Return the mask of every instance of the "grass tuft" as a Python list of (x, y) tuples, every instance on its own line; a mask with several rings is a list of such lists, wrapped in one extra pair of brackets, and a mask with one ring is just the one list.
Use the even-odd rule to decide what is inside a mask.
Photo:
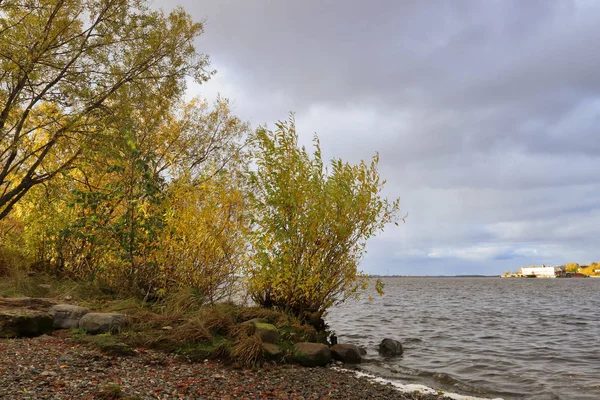
[(159, 313), (174, 315), (178, 315), (196, 312), (201, 309), (205, 302), (204, 296), (195, 289), (191, 288), (180, 288), (179, 290), (168, 292), (162, 300), (154, 305), (154, 307)]
[(101, 388), (99, 392), (96, 394), (96, 398), (103, 400), (113, 400), (122, 399), (124, 395), (122, 390), (120, 386), (116, 384), (107, 384)]
[(246, 307), (241, 309), (239, 315), (239, 319), (241, 322), (257, 318), (264, 318), (270, 323), (274, 324), (280, 321), (286, 317), (282, 312), (277, 311), (269, 309), (258, 307)]
[(253, 324), (249, 323), (236, 325), (230, 329), (229, 336), (236, 340), (240, 340), (248, 337), (254, 335), (256, 328)]
[(206, 308), (199, 313), (199, 317), (203, 322), (204, 326), (208, 329), (222, 335), (228, 335), (230, 331), (235, 324), (234, 318), (229, 311), (227, 307), (211, 306)]
[(232, 358), (238, 365), (246, 367), (253, 367), (262, 365), (264, 357), (263, 341), (257, 334), (241, 339), (235, 344), (232, 353)]
[(204, 324), (204, 321), (200, 318), (196, 316), (188, 320), (188, 321), (172, 330), (170, 335), (173, 339), (182, 343), (187, 343), (208, 342), (212, 341), (213, 337), (210, 332)]
[(109, 355), (120, 356), (131, 356), (135, 354), (131, 347), (121, 341), (118, 335), (105, 334), (93, 335), (86, 335), (72, 330), (72, 334), (75, 341), (92, 346)]

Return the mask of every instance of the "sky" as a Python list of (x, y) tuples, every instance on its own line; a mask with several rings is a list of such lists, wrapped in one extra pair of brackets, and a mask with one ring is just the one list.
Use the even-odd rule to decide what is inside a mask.
[(168, 10), (180, 4), (198, 21), (204, 21), (205, 33), (197, 39), (197, 51), (208, 54), (217, 73), (207, 84), (189, 84), (187, 95), (213, 99), (218, 95), (231, 99), (235, 113), (254, 127), (286, 119), (293, 110), (301, 142), (309, 146), (314, 132), (319, 135), (324, 156), (354, 163), (380, 153), (380, 174), (388, 181), (383, 194), (389, 198), (401, 197), (401, 209), (409, 214), (405, 224), (391, 225), (370, 241), (361, 269), (370, 274), (420, 275), (497, 274), (526, 265), (558, 265), (569, 262), (587, 263), (600, 260), (600, 34), (600, 1), (512, 0), (405, 0), (401, 1), (315, 0), (157, 0), (154, 5)]

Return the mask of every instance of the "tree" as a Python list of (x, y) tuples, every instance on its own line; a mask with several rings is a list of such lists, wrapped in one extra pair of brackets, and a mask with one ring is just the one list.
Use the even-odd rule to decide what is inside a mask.
[(314, 138), (315, 148), (312, 158), (305, 148), (299, 148), (294, 119), (279, 123), (275, 132), (261, 128), (255, 132), (253, 153), (256, 169), (248, 173), (252, 191), (251, 200), (253, 259), (248, 273), (251, 297), (262, 306), (283, 309), (305, 319), (317, 322), (328, 308), (345, 300), (366, 284), (367, 277), (359, 271), (358, 266), (364, 254), (367, 239), (383, 229), (386, 224), (398, 221), (399, 199), (390, 202), (380, 196), (384, 183), (379, 176), (377, 154), (370, 163), (351, 165), (338, 159), (332, 160), (329, 168), (324, 168), (318, 138)]
[(172, 101), (181, 96), (185, 87), (185, 76), (192, 75), (199, 81), (207, 80), (212, 73), (208, 70), (208, 58), (195, 52), (192, 40), (202, 32), (202, 25), (191, 21), (190, 16), (178, 7), (167, 16), (161, 11), (151, 11), (144, 0), (0, 0), (0, 219), (6, 217), (14, 206), (31, 188), (52, 178), (70, 167), (88, 148), (93, 148), (95, 138), (118, 108), (151, 96), (155, 108), (169, 107)]
[(177, 103), (165, 110), (151, 108), (152, 97), (119, 107), (105, 122), (104, 129), (96, 135), (93, 148), (86, 149), (73, 167), (31, 190), (16, 206), (8, 221), (14, 217), (26, 227), (20, 235), (26, 242), (18, 246), (37, 264), (51, 267), (54, 272), (81, 279), (91, 279), (121, 290), (152, 295), (185, 283), (195, 288), (208, 300), (214, 300), (226, 293), (221, 289), (238, 275), (242, 258), (247, 246), (243, 234), (246, 211), (242, 193), (243, 183), (239, 178), (247, 160), (243, 152), (248, 125), (232, 114), (226, 99), (219, 99), (212, 104), (195, 100), (187, 104)]
[(576, 263), (570, 262), (572, 263), (568, 263), (565, 267), (566, 272), (571, 273), (577, 273), (580, 267), (578, 263)]

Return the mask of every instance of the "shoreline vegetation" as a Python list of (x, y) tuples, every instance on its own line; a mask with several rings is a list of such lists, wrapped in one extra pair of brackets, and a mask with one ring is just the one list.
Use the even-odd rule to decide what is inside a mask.
[[(30, 274), (17, 277), (6, 277), (0, 281), (0, 331), (7, 329), (6, 302), (30, 299), (38, 312), (43, 309), (44, 302), (75, 305), (106, 313), (124, 313), (128, 322), (117, 329), (97, 334), (91, 334), (80, 328), (53, 330), (32, 338), (0, 339), (0, 349), (3, 355), (0, 365), (0, 396), (4, 399), (48, 398), (115, 399), (180, 398), (295, 398), (440, 400), (449, 398), (443, 392), (418, 390), (409, 393), (335, 367), (353, 368), (353, 364), (333, 360), (317, 368), (305, 368), (295, 356), (293, 348), (295, 342), (310, 341), (327, 343), (327, 337), (321, 335), (312, 326), (304, 324), (285, 313), (262, 308), (237, 305), (230, 302), (202, 305), (188, 292), (157, 303), (145, 302), (141, 299), (120, 297), (95, 286), (39, 274)], [(257, 329), (271, 323), (281, 335), (277, 342), (278, 354), (268, 349)], [(242, 321), (263, 320), (253, 328)], [(27, 367), (14, 369), (14, 363)]]
[(570, 263), (554, 267), (544, 265), (540, 266), (529, 266), (520, 268), (517, 272), (506, 271), (499, 277), (506, 278), (585, 278), (589, 277), (600, 278), (600, 263), (593, 262), (588, 265), (581, 265), (577, 263)]

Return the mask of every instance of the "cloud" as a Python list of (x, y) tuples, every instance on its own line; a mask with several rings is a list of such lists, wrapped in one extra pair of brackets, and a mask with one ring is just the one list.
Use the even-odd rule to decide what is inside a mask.
[[(587, 262), (600, 259), (595, 243), (600, 228), (600, 131), (600, 59), (593, 45), (600, 41), (600, 3), (595, 1), (519, 0), (491, 2), (469, 1), (379, 1), (376, 5), (356, 0), (342, 2), (257, 0), (179, 1), (197, 20), (205, 20), (206, 33), (197, 40), (198, 49), (209, 54), (219, 74), (203, 86), (190, 86), (190, 94), (213, 97), (218, 93), (233, 100), (235, 112), (255, 126), (285, 118), (294, 110), (302, 144), (310, 145), (314, 131), (320, 135), (324, 155), (356, 162), (379, 152), (381, 173), (389, 181), (384, 193), (390, 197), (402, 196), (402, 208), (410, 213), (406, 226), (391, 227), (369, 243), (364, 269), (373, 273), (391, 272), (416, 274), (461, 273), (482, 270), (495, 273), (524, 264), (554, 264), (570, 261)], [(174, 2), (157, 1), (159, 7), (171, 8)]]

